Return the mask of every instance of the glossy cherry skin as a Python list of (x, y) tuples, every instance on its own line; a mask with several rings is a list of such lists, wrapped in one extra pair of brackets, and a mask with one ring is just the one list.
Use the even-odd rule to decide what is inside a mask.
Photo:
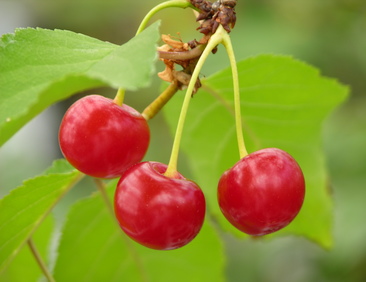
[(305, 194), (305, 182), (303, 174), (300, 167), (292, 156), (282, 150), (274, 148), (267, 148), (252, 153), (241, 159), (230, 169), (225, 172), (221, 177), (218, 186), (218, 200), (221, 211), (230, 223), (241, 231), (254, 236), (262, 236), (276, 231), (285, 227), (296, 217), (302, 206)]
[(116, 104), (112, 100), (102, 96), (96, 95), (90, 95), (82, 98), (75, 102), (66, 112), (61, 123), (59, 131), (59, 142), (61, 150), (66, 159), (76, 168), (82, 172), (88, 175), (99, 178), (111, 178), (120, 177), (127, 168), (136, 163), (142, 160), (148, 148), (150, 137), (150, 133), (147, 121), (143, 118), (141, 114), (134, 109), (124, 104), (120, 106)]
[(197, 184), (192, 181), (186, 179), (179, 173), (173, 178), (166, 177), (163, 173), (168, 169), (165, 164), (154, 162), (143, 162), (133, 166), (126, 171), (119, 181), (116, 189), (114, 201), (115, 213), (122, 230), (133, 240), (149, 248), (160, 250), (169, 250), (179, 248), (187, 244), (196, 237), (202, 226), (205, 214), (205, 199), (203, 193)]

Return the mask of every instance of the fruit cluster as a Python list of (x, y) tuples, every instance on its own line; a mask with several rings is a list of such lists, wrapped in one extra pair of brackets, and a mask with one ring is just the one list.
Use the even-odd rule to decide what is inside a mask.
[[(168, 165), (156, 162), (140, 162), (148, 149), (150, 134), (147, 122), (139, 112), (124, 104), (120, 106), (108, 98), (96, 95), (89, 95), (74, 103), (65, 114), (60, 127), (59, 136), (60, 147), (65, 157), (75, 168), (88, 175), (98, 178), (111, 178), (120, 177), (115, 194), (115, 213), (121, 227), (128, 236), (141, 244), (154, 249), (174, 249), (186, 245), (197, 235), (203, 224), (205, 213), (205, 199), (202, 191), (196, 183), (185, 178), (178, 172), (170, 176), (164, 175)], [(218, 202), (223, 213), (230, 223), (240, 230), (250, 235), (261, 236), (278, 230), (288, 225), (298, 213), (302, 205), (305, 191), (304, 177), (298, 164), (290, 155), (280, 149), (266, 148), (252, 153), (239, 160), (232, 168), (223, 173), (218, 184)]]
[[(239, 88), (235, 61), (228, 32), (223, 25), (217, 27), (206, 42), (201, 42), (190, 50), (199, 57), (186, 57), (191, 52), (182, 48), (164, 49), (164, 59), (174, 74), (174, 60), (167, 56), (167, 52), (171, 52), (178, 64), (188, 66), (183, 70), (187, 81), (187, 90), (179, 119), (171, 157), (168, 165), (156, 162), (142, 162), (149, 145), (150, 133), (147, 121), (155, 114), (180, 87), (176, 78), (172, 77), (171, 85), (142, 114), (124, 103), (120, 96), (123, 91), (119, 90), (114, 100), (97, 95), (87, 96), (75, 102), (64, 115), (59, 132), (59, 141), (61, 150), (66, 159), (76, 168), (86, 174), (96, 178), (120, 178), (115, 192), (114, 203), (115, 214), (121, 228), (130, 238), (147, 247), (160, 250), (176, 249), (187, 244), (197, 236), (204, 222), (206, 207), (204, 194), (196, 183), (187, 179), (176, 170), (177, 158), (183, 125), (191, 96), (197, 89), (198, 75), (207, 57), (221, 42), (227, 49), (233, 71), (235, 114), (240, 160), (231, 168), (222, 174), (218, 184), (217, 196), (220, 209), (228, 221), (239, 230), (253, 236), (262, 236), (276, 231), (285, 227), (296, 217), (302, 206), (305, 194), (305, 181), (301, 169), (292, 156), (278, 148), (267, 148), (248, 154), (245, 148), (241, 124)], [(232, 19), (226, 23), (233, 27), (236, 19), (234, 9), (236, 1), (217, 1), (210, 6), (207, 1), (192, 1), (195, 7), (205, 7), (204, 13), (209, 12), (206, 21), (223, 23), (223, 19)]]

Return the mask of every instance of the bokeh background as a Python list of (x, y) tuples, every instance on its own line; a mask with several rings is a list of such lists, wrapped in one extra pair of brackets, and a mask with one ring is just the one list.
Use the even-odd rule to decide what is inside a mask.
[[(366, 0), (238, 0), (237, 11), (237, 25), (231, 35), (238, 60), (264, 53), (282, 54), (289, 55), (313, 65), (321, 70), (321, 74), (334, 78), (350, 87), (351, 95), (347, 102), (335, 111), (324, 123), (323, 142), (329, 173), (329, 179), (334, 199), (334, 248), (326, 250), (302, 238), (288, 237), (268, 241), (238, 240), (230, 235), (222, 234), (226, 243), (227, 259), (227, 281), (303, 282), (312, 281), (366, 281), (366, 82)], [(121, 45), (133, 36), (139, 23), (148, 10), (161, 1), (154, 0), (135, 1), (115, 0), (0, 0), (0, 34), (12, 32), (19, 27), (40, 27), (54, 29), (67, 29)], [(41, 173), (55, 159), (61, 157), (57, 141), (58, 126), (67, 107), (80, 96), (96, 92), (113, 97), (116, 89), (99, 89), (77, 95), (48, 109), (28, 124), (0, 149), (0, 198), (19, 185), (25, 179)], [(196, 30), (197, 25), (190, 10), (172, 9), (158, 14), (162, 21), (161, 31), (175, 36), (179, 30), (182, 40), (187, 41), (201, 38)], [(153, 133), (151, 147), (145, 159), (168, 162), (172, 139), (162, 114), (150, 121)], [(160, 82), (155, 77), (149, 88), (127, 93), (126, 102), (141, 110), (158, 95)], [(205, 77), (229, 65), (226, 55), (220, 47), (219, 52), (210, 58), (202, 72)], [(88, 195), (92, 189), (85, 183), (85, 189), (71, 192), (62, 203), (64, 207), (79, 198)], [(189, 168), (182, 166), (181, 171), (189, 177)], [(157, 64), (157, 70), (161, 70), (163, 65)]]

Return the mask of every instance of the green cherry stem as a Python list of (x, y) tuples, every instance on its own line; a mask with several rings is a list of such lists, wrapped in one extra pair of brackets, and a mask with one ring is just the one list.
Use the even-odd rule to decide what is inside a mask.
[(146, 15), (142, 21), (136, 33), (136, 35), (140, 33), (141, 31), (145, 29), (146, 26), (152, 17), (158, 12), (164, 9), (173, 7), (182, 8), (184, 9), (189, 7), (193, 9), (197, 9), (187, 0), (170, 0), (172, 1), (167, 1), (159, 4), (150, 10)]
[(173, 82), (150, 104), (143, 110), (142, 115), (146, 120), (149, 120), (155, 116), (163, 107), (173, 96), (178, 90), (178, 86), (177, 83)]
[(226, 49), (231, 65), (233, 81), (234, 97), (235, 116), (236, 132), (238, 145), (240, 158), (245, 157), (248, 153), (245, 145), (243, 131), (242, 127), (241, 106), (240, 92), (239, 83), (238, 72), (234, 53), (230, 37), (228, 33), (220, 25), (219, 29), (223, 30), (222, 43)]
[(121, 88), (119, 88), (116, 95), (114, 99), (113, 98), (114, 103), (120, 106), (124, 105), (123, 104), (124, 99), (125, 95), (125, 89)]
[(179, 118), (176, 131), (171, 154), (170, 159), (167, 170), (164, 175), (168, 177), (174, 178), (177, 173), (177, 167), (178, 159), (180, 144), (182, 136), (184, 124), (186, 117), (194, 86), (198, 78), (198, 76), (206, 60), (213, 49), (219, 44), (223, 41), (223, 36), (226, 31), (220, 26), (216, 32), (216, 33), (212, 35), (208, 43), (196, 65), (186, 91)]

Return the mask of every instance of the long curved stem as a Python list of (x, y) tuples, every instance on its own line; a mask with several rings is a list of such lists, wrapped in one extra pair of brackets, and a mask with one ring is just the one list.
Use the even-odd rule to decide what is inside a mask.
[(147, 24), (154, 15), (158, 12), (164, 9), (172, 7), (183, 8), (185, 8), (184, 9), (189, 7), (193, 9), (196, 9), (189, 1), (185, 0), (174, 0), (170, 1), (167, 1), (159, 4), (149, 11), (144, 18), (141, 23), (136, 33), (137, 36), (142, 30), (144, 30)]
[[(137, 30), (136, 35), (140, 34), (146, 27), (148, 23), (155, 14), (160, 11), (167, 8), (173, 7), (182, 8), (184, 9), (189, 7), (196, 10), (197, 8), (192, 5), (189, 1), (185, 0), (170, 0), (172, 1), (167, 1), (159, 4), (149, 11), (144, 18), (140, 24), (140, 25)], [(117, 104), (122, 105), (125, 89), (121, 88), (119, 88), (115, 97), (114, 100)], [(198, 52), (200, 51), (199, 47), (196, 51)], [(124, 94), (121, 96), (122, 92)]]
[[(245, 157), (248, 153), (245, 146), (243, 131), (242, 126), (241, 107), (240, 90), (239, 85), (238, 72), (234, 53), (230, 37), (226, 31), (225, 31), (223, 35), (223, 40), (222, 42), (227, 51), (231, 66), (232, 72), (233, 83), (234, 95), (235, 119), (236, 128), (236, 132), (238, 145), (240, 158)], [(219, 27), (223, 30), (222, 26)]]
[(213, 35), (212, 35), (206, 47), (196, 65), (186, 91), (185, 97), (182, 106), (181, 111), (178, 122), (174, 140), (170, 160), (167, 169), (164, 176), (170, 177), (174, 177), (177, 173), (177, 167), (179, 151), (183, 130), (184, 125), (187, 113), (193, 90), (199, 74), (207, 58), (211, 52), (216, 46), (222, 42), (223, 37), (222, 32), (218, 31)]

